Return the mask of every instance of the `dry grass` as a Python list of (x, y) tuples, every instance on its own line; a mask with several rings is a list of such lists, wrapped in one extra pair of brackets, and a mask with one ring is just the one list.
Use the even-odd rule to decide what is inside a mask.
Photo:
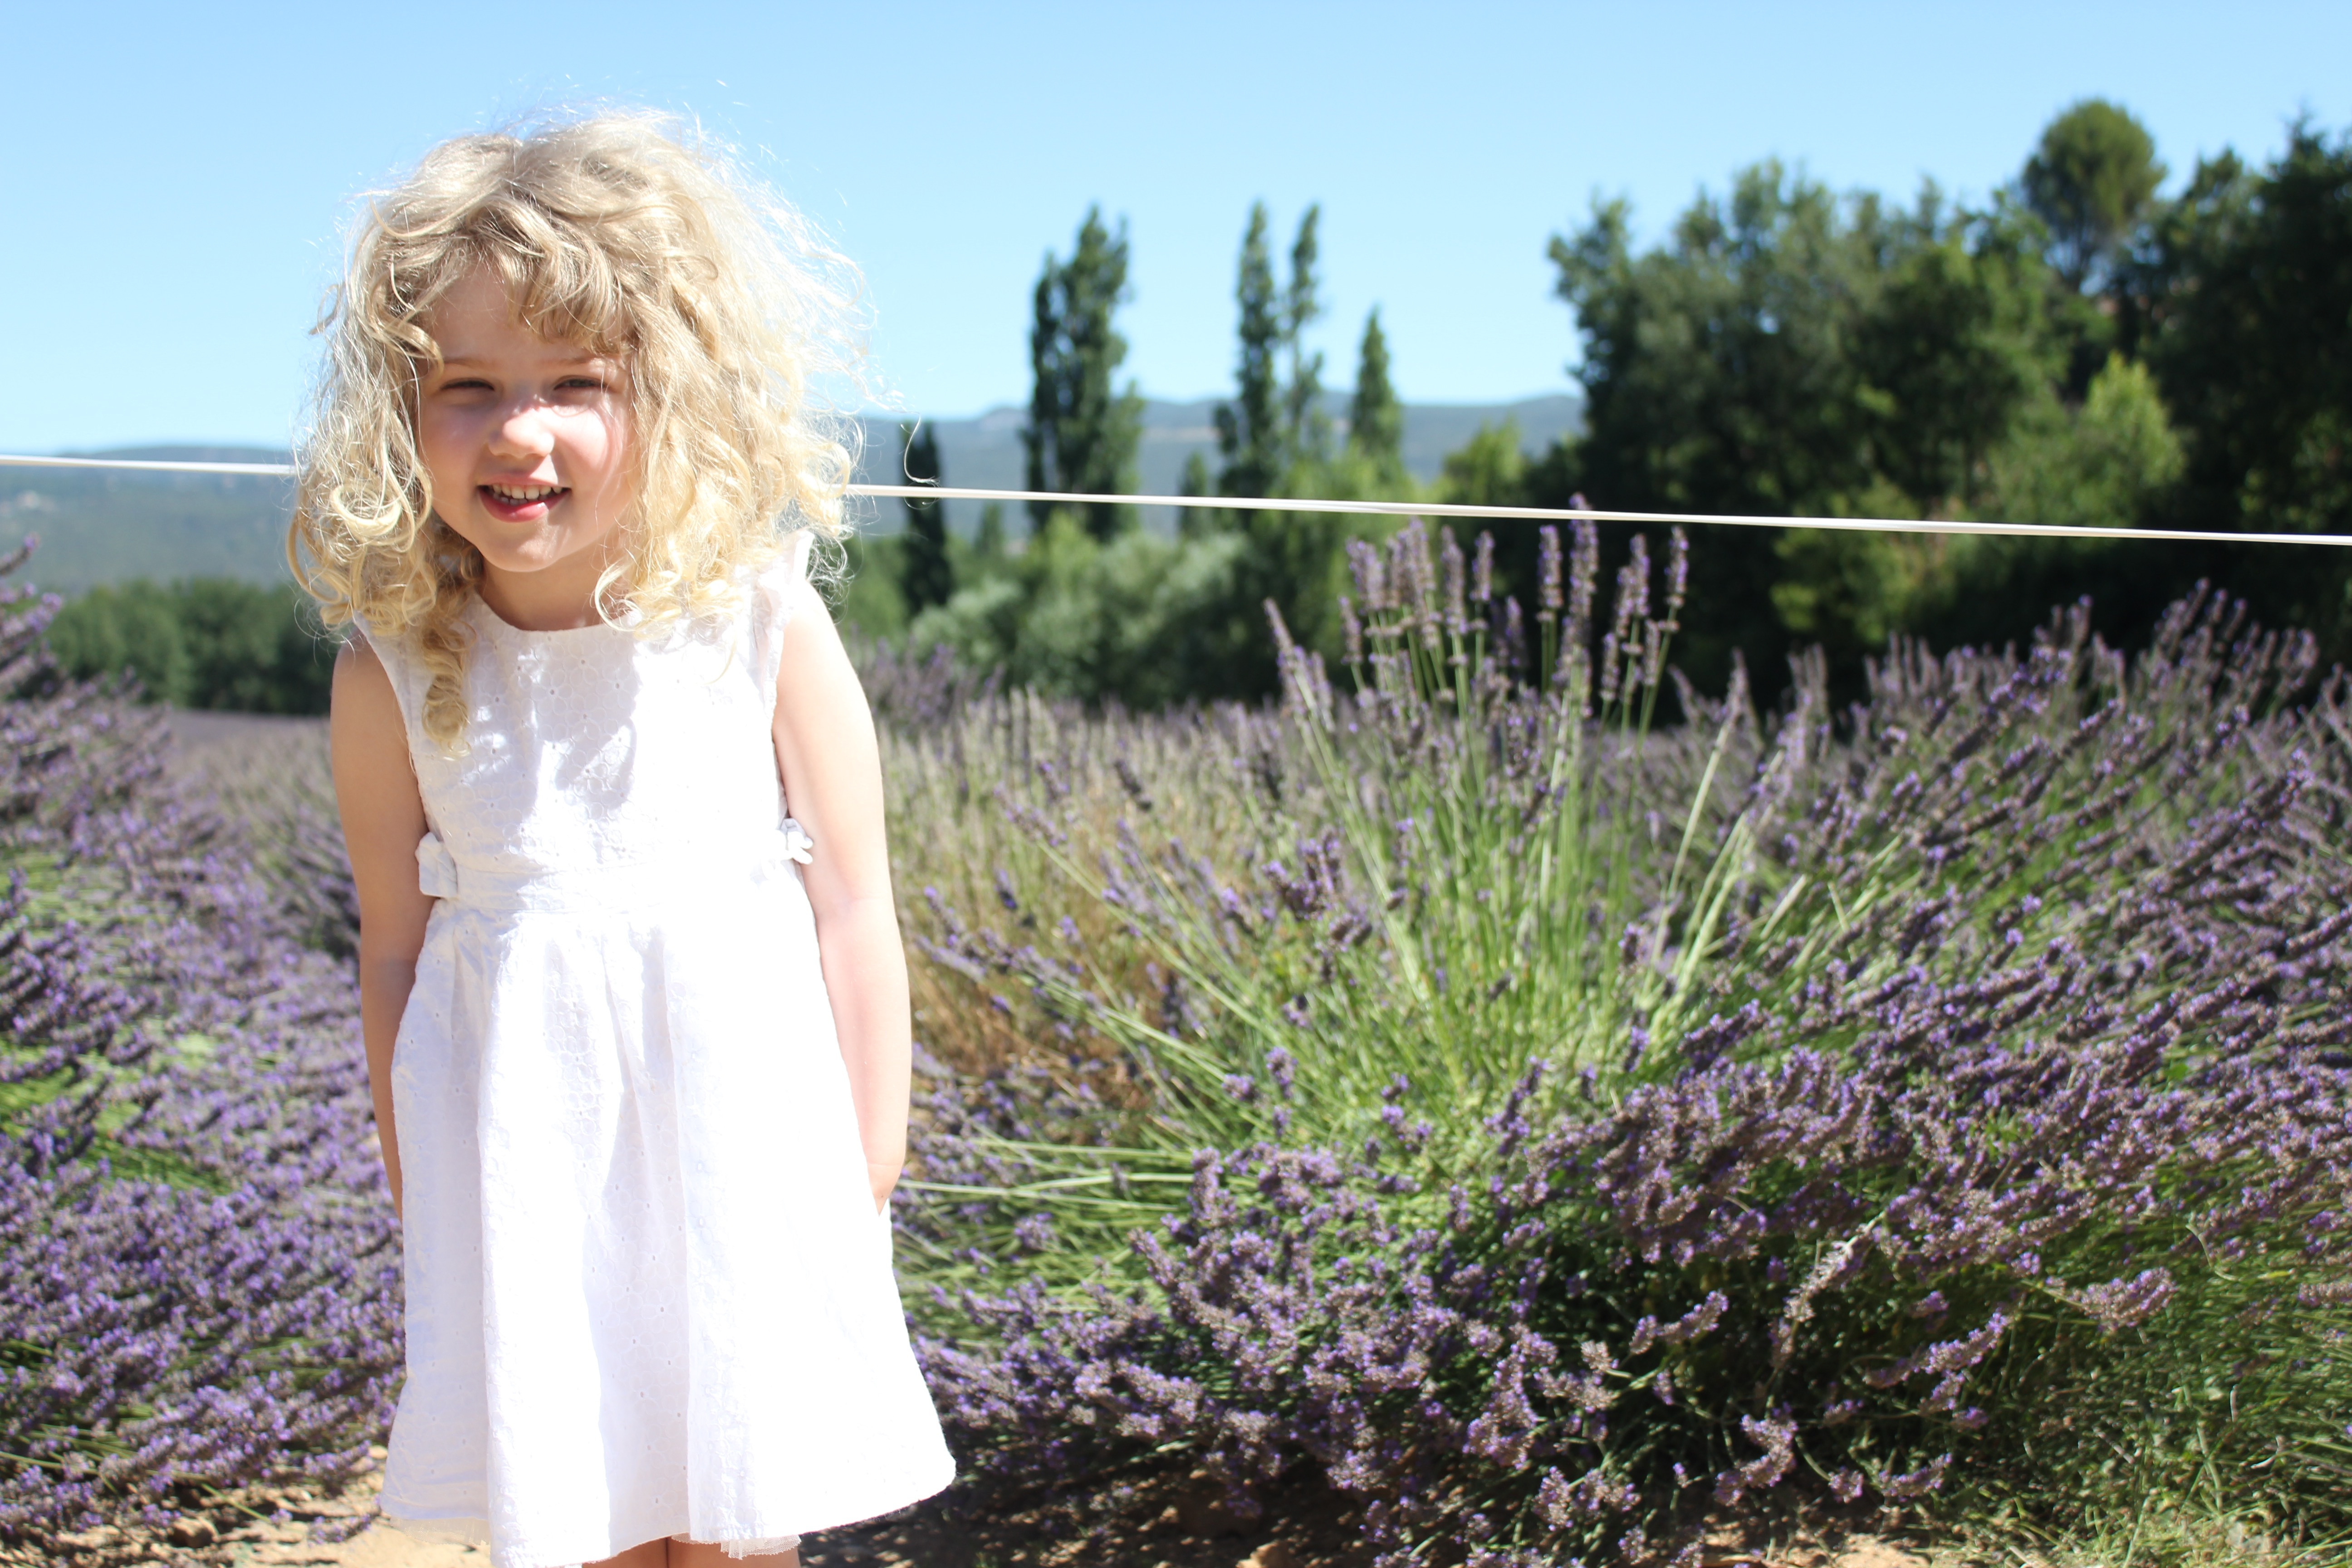
[[(1118, 854), (1124, 831), (1155, 849), (1176, 840), (1232, 873), (1265, 846), (1277, 817), (1271, 797), (1285, 785), (1268, 775), (1275, 756), (1267, 721), (1235, 710), (1143, 719), (1115, 713), (1096, 719), (1025, 694), (971, 702), (938, 725), (882, 727), (886, 784), (893, 825), (893, 859), (904, 924), (915, 943), (940, 932), (946, 911), (1005, 911), (1011, 937), (1110, 958), (1119, 923), (1115, 910), (1097, 900), (1070, 897), (1066, 880), (1050, 868), (1041, 834), (1082, 867)], [(1012, 1062), (1049, 1064), (1093, 1046), (1066, 1032), (1036, 1034), (1034, 1016), (1011, 1005), (989, 978), (920, 961), (913, 966), (918, 1038), (945, 1064), (969, 1073)], [(1156, 990), (1155, 977), (1139, 972), (1118, 975), (1140, 994)]]

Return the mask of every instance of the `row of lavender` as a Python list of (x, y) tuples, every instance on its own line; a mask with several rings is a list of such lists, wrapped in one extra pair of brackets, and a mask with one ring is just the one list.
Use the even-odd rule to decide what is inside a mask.
[[(1866, 704), (1832, 716), (1812, 671), (1778, 721), (1683, 692), (1684, 724), (1653, 730), (1680, 563), (1654, 615), (1645, 568), (1624, 575), (1615, 618), (1597, 625), (1591, 540), (1553, 560), (1531, 615), (1493, 595), (1482, 561), (1414, 529), (1360, 563), (1351, 695), (1294, 653), (1285, 711), (1089, 716), (969, 684), (877, 670), (901, 847), (933, 1080), (900, 1252), (941, 1405), (975, 1470), (1009, 1485), (1086, 1489), (1156, 1467), (1207, 1465), (1244, 1510), (1330, 1486), (1380, 1542), (1497, 1562), (1674, 1548), (1695, 1516), (1797, 1488), (1900, 1501), (1958, 1483), (2100, 1506), (2206, 1486), (2317, 1525), (2347, 1518), (2347, 1002), (2352, 721), (2300, 643), (2242, 630), (2222, 605), (2183, 606), (2149, 654), (2128, 665), (2065, 622), (2025, 658), (1906, 656), (1881, 670)], [(324, 954), (349, 912), (299, 825), (274, 841), (188, 805), (159, 776), (157, 738), (116, 700), (58, 682), (37, 654), (43, 606), (16, 598), (0, 637), (9, 892), (0, 910), (0, 1531), (14, 1537), (178, 1509), (286, 1468), (347, 1476), (380, 1433), (396, 1366), (396, 1250), (367, 1135), (346, 968)]]
[(348, 1479), (381, 1437), (397, 1371), (397, 1253), (392, 1216), (372, 1150), (348, 968), (318, 951), (303, 910), (333, 894), (268, 874), (251, 835), (168, 780), (160, 724), (116, 693), (59, 679), (40, 639), (56, 602), (17, 588), (0, 603), (0, 855), (8, 871), (0, 904), (0, 1542), (39, 1542), (103, 1522), (161, 1525), (254, 1481)]
[(2127, 661), (2064, 616), (2023, 656), (1904, 652), (1876, 669), (1866, 701), (1832, 714), (1816, 668), (1774, 722), (1684, 690), (1685, 725), (1650, 725), (1679, 597), (1680, 541), (1660, 605), (1638, 550), (1607, 622), (1594, 623), (1595, 541), (1549, 552), (1533, 616), (1493, 595), (1480, 552), (1411, 529), (1359, 558), (1347, 695), (1309, 654), (1287, 651), (1284, 712), (1087, 721), (985, 692), (949, 704), (898, 765), (991, 870), (984, 884), (939, 858), (922, 939), (935, 962), (920, 1030), (940, 1049), (903, 1252), (935, 1286), (918, 1308), (933, 1387), (972, 1461), (1012, 1486), (1091, 1489), (1156, 1467), (1206, 1465), (1242, 1513), (1333, 1487), (1389, 1560), (1521, 1563), (1675, 1554), (1707, 1515), (1792, 1491), (1902, 1505), (1937, 1494), (2128, 1514), (2158, 1500), (2268, 1512), (2312, 1531), (2352, 1525), (2352, 711), (2303, 641), (2245, 628), (2226, 604), (2182, 605), (2147, 653)]

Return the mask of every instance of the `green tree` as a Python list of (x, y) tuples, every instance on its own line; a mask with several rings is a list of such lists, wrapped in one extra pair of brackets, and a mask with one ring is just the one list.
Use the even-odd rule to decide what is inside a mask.
[(2028, 405), (2048, 392), (2064, 368), (2063, 346), (2048, 310), (2047, 268), (2035, 253), (2031, 227), (2012, 207), (1946, 217), (1931, 186), (1915, 215), (1894, 227), (1895, 254), (1874, 280), (1874, 294), (1858, 313), (1853, 348), (1872, 466), (1904, 499), (1900, 510), (1921, 515), (1953, 515), (1967, 509), (1983, 479), (1985, 462)]
[(1265, 496), (1286, 466), (1280, 420), (1279, 354), (1284, 342), (1284, 304), (1277, 292), (1268, 242), (1268, 216), (1263, 201), (1252, 206), (1238, 264), (1235, 294), (1239, 312), (1235, 399), (1218, 405), (1214, 417), (1223, 465), (1218, 482), (1221, 493), (1233, 496)]
[(2186, 469), (2185, 452), (2147, 365), (2115, 355), (2093, 382), (2081, 406), (2069, 409), (2045, 392), (2020, 419), (2010, 438), (1987, 464), (1988, 483), (1976, 514), (1994, 520), (2084, 527), (2126, 528), (2155, 510)]
[[(2107, 634), (2132, 641), (2198, 574), (2177, 548), (2102, 540), (1960, 537), (1880, 551), (1878, 580), (1864, 584), (1874, 602), (1864, 613), (1880, 635), (1897, 629), (1924, 637), (1933, 647), (2022, 645), (2057, 605), (2089, 596)], [(1972, 515), (1990, 520), (2126, 530), (2165, 508), (2184, 468), (2184, 451), (2147, 366), (2116, 354), (2095, 378), (2080, 405), (2065, 405), (2052, 387), (2041, 388), (1990, 458)]]
[(1003, 560), (1009, 555), (1003, 502), (990, 501), (983, 504), (973, 542), (973, 554), (984, 568)]
[(906, 632), (911, 616), (903, 591), (908, 535), (902, 532), (887, 536), (859, 531), (842, 541), (842, 573), (826, 585), (825, 595), (838, 626), (877, 642), (897, 638)]
[(1115, 700), (1135, 706), (1157, 706), (1202, 695), (1218, 677), (1244, 664), (1255, 652), (1249, 624), (1234, 616), (1235, 570), (1247, 543), (1234, 532), (1177, 541), (1133, 528), (1105, 542), (1093, 535), (1073, 509), (1055, 510), (1021, 553), (917, 620), (911, 634), (918, 647), (945, 644), (971, 668), (1002, 670), (1008, 681), (1095, 701)]
[[(917, 618), (915, 639), (954, 646), (969, 659), (1066, 693), (1138, 703), (1215, 697), (1262, 698), (1274, 690), (1276, 675), (1264, 605), (1275, 602), (1302, 642), (1337, 650), (1337, 592), (1352, 520), (1230, 506), (1185, 511), (1173, 542), (1133, 529), (1108, 538), (1063, 509), (1047, 508), (1024, 552), (971, 577), (949, 601)], [(1306, 349), (1302, 333), (1318, 316), (1318, 209), (1306, 212), (1290, 253), (1288, 287), (1278, 287), (1265, 204), (1254, 204), (1242, 246), (1236, 287), (1240, 351), (1235, 397), (1217, 408), (1220, 471), (1195, 453), (1181, 479), (1186, 494), (1241, 498), (1373, 494), (1360, 457), (1332, 452), (1318, 356)], [(1039, 321), (1061, 309), (1040, 284)]]
[(1330, 432), (1320, 380), (1324, 359), (1319, 352), (1309, 353), (1305, 344), (1305, 330), (1322, 315), (1318, 275), (1319, 203), (1306, 208), (1292, 250), (1290, 281), (1285, 295), (1281, 331), (1290, 373), (1285, 393), (1285, 454), (1290, 461), (1318, 461), (1328, 455)]
[(2048, 227), (2052, 240), (2052, 260), (2071, 289), (2080, 290), (2112, 259), (2121, 240), (2147, 212), (2167, 170), (2156, 160), (2154, 140), (2140, 121), (2122, 107), (2103, 99), (2087, 99), (2074, 105), (2052, 121), (2025, 166), (2021, 184), (2028, 205)]
[[(2049, 309), (2050, 273), (2019, 213), (1950, 209), (1931, 185), (1906, 210), (1864, 193), (1844, 200), (1767, 162), (1740, 174), (1727, 202), (1703, 197), (1681, 216), (1665, 246), (1636, 256), (1622, 204), (1602, 204), (1583, 231), (1552, 244), (1561, 295), (1573, 304), (1585, 342), (1586, 433), (1564, 460), (1540, 464), (1528, 481), (1540, 499), (1557, 504), (1579, 488), (1607, 508), (1776, 515), (1962, 515), (1982, 481), (1985, 460), (2064, 363), (2063, 345)], [(1720, 682), (1737, 648), (1761, 679), (1772, 682), (1794, 637), (1825, 642), (1847, 679), (1900, 617), (1900, 602), (1934, 592), (1939, 558), (1907, 541), (1844, 533), (1780, 537), (1763, 530), (1712, 532), (1695, 554), (1684, 655), (1702, 682)]]
[(1329, 454), (1329, 426), (1321, 388), (1322, 356), (1305, 348), (1304, 331), (1319, 317), (1319, 205), (1312, 205), (1304, 213), (1292, 250), (1289, 286), (1278, 289), (1269, 247), (1269, 219), (1263, 201), (1252, 206), (1238, 265), (1235, 294), (1239, 310), (1236, 397), (1216, 408), (1215, 420), (1223, 464), (1219, 484), (1223, 494), (1244, 497), (1271, 495), (1295, 462), (1321, 460)]
[[(1101, 494), (1132, 493), (1141, 430), (1142, 400), (1131, 379), (1123, 393), (1114, 387), (1129, 345), (1114, 326), (1115, 309), (1128, 298), (1129, 244), (1124, 222), (1115, 235), (1103, 226), (1098, 208), (1090, 208), (1077, 233), (1071, 258), (1065, 264), (1048, 251), (1034, 296), (1032, 333), (1033, 399), (1024, 438), (1027, 460), (1027, 489)], [(1102, 502), (1086, 508), (1087, 526), (1099, 538), (1107, 538), (1133, 519), (1133, 509)], [(1031, 502), (1032, 523), (1040, 527), (1052, 509), (1049, 503)]]
[(126, 677), (137, 681), (148, 700), (177, 706), (186, 706), (192, 688), (193, 664), (174, 596), (169, 589), (142, 579), (121, 584), (95, 586), (61, 607), (48, 628), (47, 639), (65, 673), (81, 679), (100, 679)]
[(1203, 453), (1196, 450), (1188, 453), (1180, 476), (1178, 494), (1188, 497), (1209, 497), (1216, 494), (1215, 481)]
[[(2276, 531), (2352, 532), (2352, 132), (2331, 139), (2299, 122), (2275, 162), (2255, 170), (2229, 152), (2200, 163), (2183, 196), (2152, 223), (2146, 261), (2132, 269), (2125, 289), (2137, 338), (2182, 437), (2188, 463), (2168, 515), (2180, 525)], [(2341, 550), (2271, 550), (2184, 557), (2184, 567), (2229, 584), (2273, 624), (2302, 625), (2323, 636), (2329, 657), (2352, 659), (2352, 563)]]
[[(949, 550), (943, 502), (908, 498), (904, 502), (906, 525), (899, 549), (899, 586), (908, 615), (917, 615), (931, 605), (945, 603), (952, 595), (954, 584)], [(899, 425), (903, 472), (908, 483), (940, 483), (943, 475), (934, 430), (927, 425)]]
[[(1859, 510), (1846, 501), (1870, 490), (1869, 405), (1852, 350), (1863, 295), (1886, 226), (1876, 204), (1859, 204), (1849, 220), (1826, 188), (1766, 163), (1739, 174), (1727, 204), (1703, 195), (1677, 222), (1665, 246), (1637, 255), (1631, 245), (1631, 213), (1622, 201), (1599, 204), (1584, 229), (1551, 244), (1560, 295), (1572, 305), (1585, 346), (1581, 369), (1587, 426), (1571, 463), (1552, 470), (1559, 490), (1580, 489), (1604, 508), (1780, 514)], [(1684, 659), (1703, 684), (1720, 686), (1736, 649), (1769, 684), (1788, 645), (1788, 631), (1762, 587), (1782, 574), (1775, 538), (1759, 530), (1723, 530), (1709, 533), (1693, 553), (1692, 607), (1685, 616)]]
[[(1178, 492), (1180, 496), (1207, 498), (1218, 493), (1216, 482), (1204, 454), (1198, 449), (1188, 453), (1180, 476)], [(1214, 510), (1204, 508), (1186, 508), (1180, 510), (1177, 520), (1178, 533), (1185, 538), (1202, 536), (1219, 531), (1223, 514)]]
[(315, 714), (326, 711), (335, 647), (318, 626), (308, 602), (289, 583), (268, 586), (229, 578), (194, 578), (159, 585), (143, 580), (94, 588), (62, 607), (48, 631), (49, 643), (66, 674), (81, 679), (135, 678), (149, 700), (182, 707), (280, 714)]
[(1377, 306), (1368, 315), (1360, 352), (1357, 383), (1349, 412), (1349, 447), (1387, 482), (1402, 481), (1405, 473), (1402, 454), (1403, 410), (1391, 383), (1389, 353)]
[(1467, 443), (1444, 458), (1438, 486), (1439, 499), (1451, 504), (1509, 506), (1527, 504), (1527, 463), (1517, 419), (1507, 417), (1499, 425), (1482, 424)]

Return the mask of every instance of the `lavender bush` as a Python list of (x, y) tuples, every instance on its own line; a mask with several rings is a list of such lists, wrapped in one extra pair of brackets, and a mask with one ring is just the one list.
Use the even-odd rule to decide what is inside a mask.
[(119, 690), (61, 679), (38, 640), (56, 602), (17, 588), (0, 593), (0, 852), (9, 880), (0, 902), (0, 1250), (10, 1265), (0, 1278), (0, 1541), (42, 1544), (62, 1531), (107, 1522), (156, 1525), (247, 1482), (303, 1477), (332, 1485), (353, 1475), (383, 1426), (397, 1364), (397, 1275), (392, 1216), (373, 1152), (349, 971), (312, 946), (316, 911), (289, 911), (289, 880), (261, 874), (252, 837), (164, 777), (162, 728)]
[[(1154, 1467), (1207, 1468), (1243, 1512), (1329, 1486), (1382, 1552), (1498, 1564), (1680, 1552), (1696, 1519), (1793, 1491), (1902, 1503), (1956, 1491), (2097, 1510), (2198, 1493), (2320, 1529), (2352, 1520), (2346, 1205), (2352, 711), (2299, 640), (2254, 633), (2218, 602), (2179, 606), (2149, 652), (2126, 661), (2063, 616), (2024, 655), (1899, 651), (1844, 713), (1807, 666), (1784, 712), (1678, 691), (1679, 724), (1654, 724), (1678, 604), (1679, 543), (1657, 583), (1638, 555), (1601, 623), (1592, 537), (1553, 547), (1531, 612), (1491, 595), (1485, 553), (1412, 528), (1359, 561), (1344, 694), (1309, 657), (1286, 651), (1283, 710), (1085, 714), (934, 666), (874, 662), (901, 855), (929, 1090), (899, 1229), (923, 1356), (957, 1439), (983, 1479), (1064, 1488)], [(163, 775), (157, 731), (113, 692), (61, 681), (37, 647), (46, 607), (19, 592), (0, 604), (0, 1536), (37, 1543), (100, 1520), (152, 1522), (257, 1479), (349, 1477), (383, 1427), (396, 1367), (396, 1252), (369, 1133), (349, 973), (350, 889), (318, 783), (215, 776), (214, 798), (270, 797), (227, 816)]]
[[(2308, 642), (2252, 631), (2214, 601), (2178, 606), (2146, 655), (2126, 661), (2063, 616), (2023, 656), (1898, 650), (1852, 710), (1832, 715), (1813, 666), (1775, 722), (1682, 692), (1683, 726), (1651, 726), (1682, 575), (1677, 541), (1658, 610), (1639, 553), (1596, 626), (1592, 537), (1551, 550), (1532, 617), (1485, 592), (1484, 558), (1412, 529), (1359, 561), (1347, 698), (1309, 656), (1286, 648), (1285, 713), (1181, 720), (1192, 752), (1171, 777), (1150, 767), (1146, 727), (1114, 714), (1097, 729), (983, 693), (931, 763), (932, 803), (994, 856), (993, 886), (936, 898), (929, 948), (1025, 1049), (981, 1076), (940, 1074), (902, 1228), (936, 1291), (923, 1312), (933, 1382), (971, 1457), (1001, 1478), (1061, 1483), (1175, 1456), (1222, 1475), (1239, 1509), (1307, 1474), (1360, 1499), (1363, 1531), (1402, 1562), (1430, 1549), (1490, 1563), (1664, 1552), (1702, 1515), (1790, 1485), (1901, 1504), (1948, 1485), (2100, 1506), (2194, 1490), (2339, 1526), (2348, 1519), (2346, 1205), (2352, 748), (2341, 679), (2315, 682)], [(1191, 835), (1151, 833), (1177, 800)], [(944, 991), (924, 1025), (955, 1032)]]

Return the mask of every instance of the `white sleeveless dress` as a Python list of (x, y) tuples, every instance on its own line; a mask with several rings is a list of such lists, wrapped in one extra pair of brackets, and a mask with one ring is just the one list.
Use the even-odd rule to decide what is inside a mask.
[(398, 694), (431, 832), (418, 847), (421, 887), (436, 897), (391, 1068), (404, 1173), (407, 1373), (392, 1437), (382, 1506), (405, 1530), (488, 1544), (498, 1568), (562, 1568), (667, 1536), (724, 1544), (733, 1556), (783, 1550), (800, 1532), (873, 1518), (937, 1491), (954, 1468), (907, 1339), (885, 1218), (876, 1214), (798, 863), (823, 853), (785, 813), (771, 738), (779, 644), (807, 539), (756, 581), (732, 625), (646, 642), (615, 626), (521, 632), (474, 602), (466, 754), (445, 756), (421, 729), (427, 675), (413, 647), (373, 643)]

